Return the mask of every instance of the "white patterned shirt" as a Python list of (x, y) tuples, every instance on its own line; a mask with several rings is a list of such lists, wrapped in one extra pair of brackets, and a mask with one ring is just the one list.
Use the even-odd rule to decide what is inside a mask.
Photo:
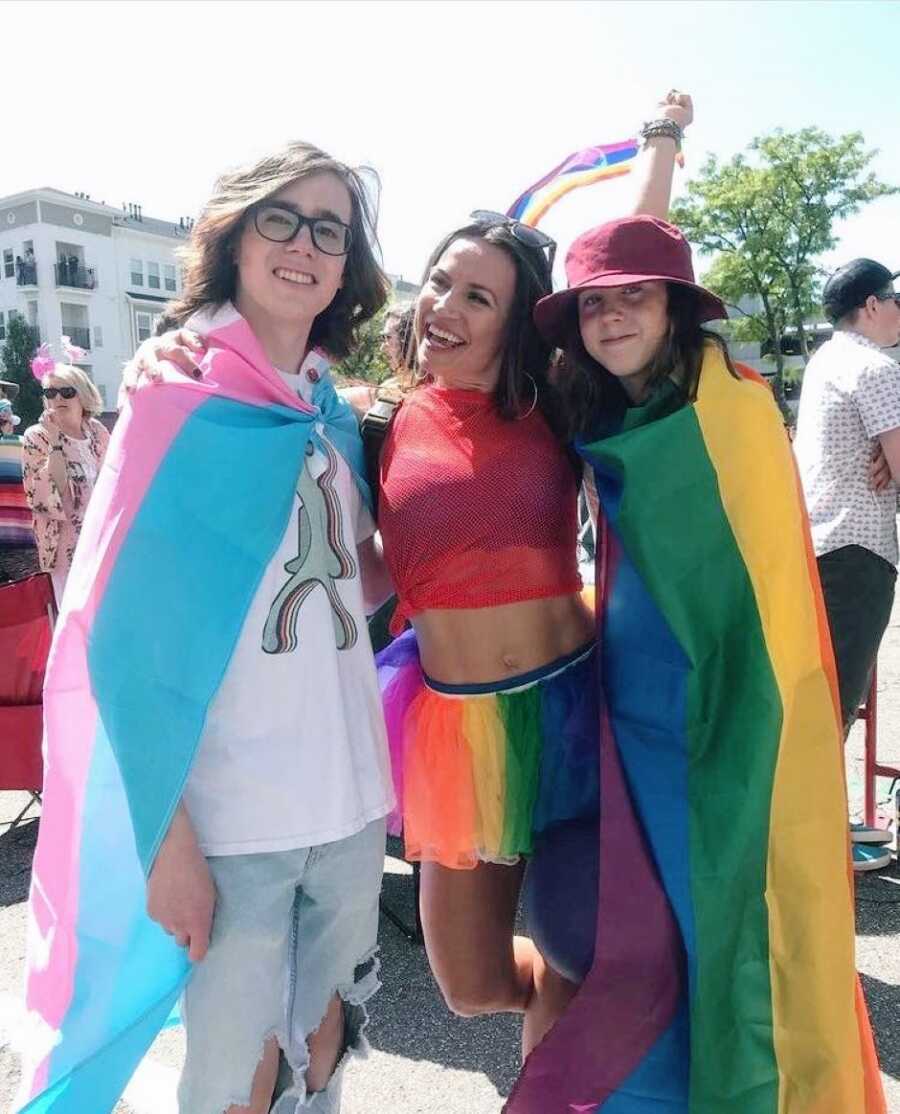
[(812, 357), (805, 371), (794, 447), (810, 519), (814, 547), (817, 557), (849, 544), (864, 547), (894, 565), (898, 565), (897, 514), (897, 488), (892, 484), (882, 492), (872, 490), (868, 469), (879, 435), (900, 427), (900, 366), (864, 335), (839, 329)]

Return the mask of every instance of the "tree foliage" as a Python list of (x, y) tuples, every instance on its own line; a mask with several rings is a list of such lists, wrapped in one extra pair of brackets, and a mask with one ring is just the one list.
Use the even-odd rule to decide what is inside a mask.
[(40, 384), (31, 371), (30, 361), (34, 354), (38, 339), (34, 330), (17, 314), (8, 321), (6, 340), (0, 352), (0, 360), (3, 366), (3, 378), (18, 384), (21, 390), (13, 405), (14, 412), (21, 418), (18, 433), (37, 421), (43, 411), (43, 402)]
[(790, 134), (779, 130), (753, 140), (747, 154), (738, 154), (724, 164), (709, 155), (697, 179), (688, 183), (687, 197), (673, 204), (671, 217), (701, 253), (717, 256), (703, 281), (732, 306), (747, 296), (758, 298), (762, 312), (738, 317), (734, 333), (742, 339), (771, 339), (776, 366), (776, 390), (780, 395), (783, 366), (781, 340), (787, 326), (796, 327), (804, 359), (808, 356), (805, 322), (817, 311), (821, 273), (816, 259), (837, 244), (833, 224), (879, 197), (897, 193), (898, 188), (879, 181), (869, 167), (877, 152), (865, 149), (862, 133), (856, 132), (835, 138), (812, 126)]
[(382, 338), (385, 317), (387, 310), (383, 308), (358, 330), (355, 344), (351, 352), (335, 369), (336, 375), (348, 381), (362, 381), (378, 384), (393, 375), (384, 352)]

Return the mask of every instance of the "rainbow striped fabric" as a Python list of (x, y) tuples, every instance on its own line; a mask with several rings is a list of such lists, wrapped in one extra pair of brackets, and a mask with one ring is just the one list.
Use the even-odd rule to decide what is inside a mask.
[(223, 675), (257, 585), (286, 528), (307, 443), (323, 434), (348, 460), (368, 500), (357, 422), (350, 407), (336, 397), (322, 353), (310, 353), (321, 376), (313, 408), (299, 401), (273, 369), (244, 320), (228, 305), (211, 319), (193, 318), (189, 326), (208, 338), (202, 381), (174, 375), (136, 392), (119, 419), (81, 533), (50, 658), (44, 693), (46, 774), (43, 812), (30, 895), (27, 1001), (32, 1030), (21, 1100), (29, 1114), (106, 1114), (113, 1106), (191, 974), (186, 954), (145, 912), (145, 881), (188, 775), (209, 703)]
[(854, 967), (854, 915), (840, 725), (832, 654), (802, 499), (779, 413), (767, 387), (756, 378), (733, 378), (716, 349), (706, 352), (697, 401), (685, 406), (671, 385), (579, 449), (594, 472), (605, 520), (605, 544), (599, 572), (602, 679), (606, 711), (601, 770), (600, 892), (594, 965), (572, 1006), (527, 1062), (507, 1107), (510, 1114), (545, 1114), (546, 1110), (616, 1114), (881, 1114), (885, 1106), (867, 1013)]
[(590, 147), (576, 152), (568, 156), (556, 167), (522, 193), (509, 209), (506, 215), (531, 226), (536, 226), (551, 206), (571, 190), (628, 173), (639, 151), (637, 139), (628, 139), (620, 142)]
[(23, 456), (23, 439), (19, 436), (0, 436), (0, 546), (17, 547), (34, 545), (31, 511), (27, 503), (22, 482)]

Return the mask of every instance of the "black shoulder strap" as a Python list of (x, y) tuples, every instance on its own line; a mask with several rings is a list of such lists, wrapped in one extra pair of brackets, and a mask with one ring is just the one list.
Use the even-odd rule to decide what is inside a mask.
[(383, 384), (376, 391), (375, 400), (361, 421), (361, 429), (367, 474), (372, 496), (374, 513), (377, 519), (380, 461), (380, 454), (395, 414), (403, 400), (403, 394), (395, 385)]

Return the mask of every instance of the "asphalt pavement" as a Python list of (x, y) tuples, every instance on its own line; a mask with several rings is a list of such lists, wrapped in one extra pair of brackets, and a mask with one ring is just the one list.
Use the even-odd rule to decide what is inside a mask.
[[(520, 1031), (519, 1019), (508, 1015), (466, 1020), (449, 1015), (431, 978), (423, 948), (410, 941), (383, 915), (380, 927), (383, 989), (371, 1003), (370, 1056), (349, 1065), (342, 1114), (499, 1114), (518, 1068)], [(857, 880), (857, 960), (876, 1035), (890, 1114), (900, 1112), (900, 874), (896, 863)], [(21, 986), (24, 957), (25, 905), (37, 822), (31, 821), (10, 832), (7, 825), (25, 801), (22, 794), (0, 792), (0, 1111), (10, 1111), (20, 1072), (16, 1044), (22, 1028)], [(176, 1114), (175, 1087), (183, 1050), (183, 1031), (174, 1029), (161, 1035), (139, 1069), (115, 1114)], [(884, 762), (900, 765), (900, 604), (898, 600), (882, 649), (878, 673), (879, 755)], [(383, 894), (390, 906), (409, 923), (413, 922), (412, 882), (407, 865), (388, 858)], [(851, 808), (857, 811), (862, 807), (862, 725), (855, 726), (847, 747), (847, 772)], [(887, 819), (889, 781), (882, 780), (878, 795)], [(815, 792), (815, 770), (810, 770), (810, 792)]]

